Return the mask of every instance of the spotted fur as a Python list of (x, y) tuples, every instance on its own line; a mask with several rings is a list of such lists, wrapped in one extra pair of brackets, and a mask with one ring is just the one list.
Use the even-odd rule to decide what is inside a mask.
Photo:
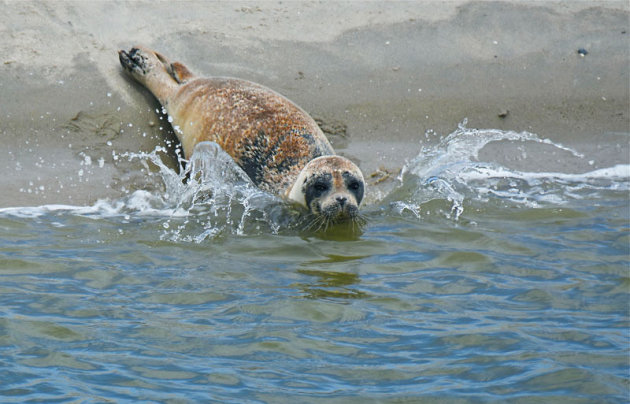
[[(324, 156), (334, 156), (334, 150), (319, 127), (309, 115), (288, 99), (268, 88), (252, 82), (231, 78), (198, 78), (179, 62), (171, 63), (162, 55), (142, 47), (136, 47), (128, 52), (119, 51), (120, 63), (133, 77), (148, 88), (166, 109), (172, 120), (172, 125), (181, 143), (186, 157), (190, 157), (195, 145), (203, 141), (213, 141), (220, 145), (248, 175), (259, 188), (308, 206), (300, 194), (294, 199), (291, 195), (305, 191), (300, 184), (296, 189), (296, 182), (310, 162)], [(363, 179), (358, 168), (347, 159), (337, 156), (332, 161), (340, 161), (346, 172), (353, 172), (363, 188)], [(337, 175), (333, 175), (338, 187), (345, 187), (347, 182)], [(357, 208), (363, 194), (354, 197)], [(317, 169), (327, 171), (325, 166)]]

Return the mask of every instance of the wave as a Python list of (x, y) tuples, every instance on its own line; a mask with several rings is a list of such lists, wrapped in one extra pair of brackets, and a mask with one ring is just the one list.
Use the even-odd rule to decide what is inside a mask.
[[(563, 206), (576, 201), (599, 198), (610, 192), (620, 191), (627, 193), (630, 189), (630, 164), (620, 164), (583, 173), (524, 171), (509, 168), (498, 163), (479, 161), (480, 151), (490, 143), (503, 141), (542, 144), (559, 151), (568, 153), (574, 158), (584, 160), (586, 156), (568, 147), (528, 132), (503, 131), (494, 129), (468, 129), (464, 120), (457, 130), (441, 140), (437, 145), (422, 148), (419, 154), (404, 165), (398, 178), (399, 186), (382, 200), (398, 213), (411, 212), (418, 217), (422, 217), (423, 205), (436, 201), (444, 201), (450, 205), (448, 209), (440, 209), (445, 216), (457, 220), (464, 211), (465, 202), (487, 202), (493, 199), (512, 205), (536, 208), (550, 205)], [(529, 156), (535, 167), (540, 168), (533, 156)], [(529, 158), (525, 152), (522, 158)]]

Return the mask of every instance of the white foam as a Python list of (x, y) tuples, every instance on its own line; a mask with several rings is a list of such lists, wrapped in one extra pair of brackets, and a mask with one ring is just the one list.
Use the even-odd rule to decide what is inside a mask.
[(470, 171), (460, 173), (459, 177), (466, 180), (476, 180), (492, 178), (513, 178), (525, 180), (539, 179), (556, 180), (560, 180), (570, 182), (585, 182), (602, 179), (611, 180), (630, 180), (630, 165), (624, 164), (619, 164), (614, 166), (595, 170), (579, 174), (552, 172), (521, 172), (507, 169), (503, 167), (499, 167), (479, 166)]
[(128, 197), (116, 200), (99, 200), (90, 206), (86, 206), (59, 204), (52, 204), (28, 207), (14, 207), (0, 208), (0, 216), (9, 216), (23, 218), (35, 218), (53, 214), (68, 214), (78, 216), (101, 218), (123, 217), (131, 215), (147, 217), (147, 216), (168, 218), (173, 217), (185, 217), (190, 213), (184, 209), (170, 208), (166, 207), (160, 208), (155, 207), (156, 203), (164, 203), (159, 197), (146, 191), (139, 190), (134, 192)]

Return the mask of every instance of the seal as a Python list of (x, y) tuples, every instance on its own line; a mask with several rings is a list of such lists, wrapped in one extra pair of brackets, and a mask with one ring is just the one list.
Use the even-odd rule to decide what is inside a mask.
[(199, 78), (180, 62), (171, 63), (162, 54), (137, 45), (129, 51), (119, 50), (119, 60), (125, 70), (152, 93), (166, 110), (174, 130), (182, 146), (185, 158), (190, 158), (195, 145), (204, 141), (213, 141), (223, 148), (245, 172), (258, 188), (305, 207), (316, 216), (319, 225), (359, 219), (359, 208), (365, 192), (365, 181), (360, 169), (347, 158), (336, 155), (331, 145), (312, 117), (291, 101), (267, 87), (245, 80), (222, 77)]

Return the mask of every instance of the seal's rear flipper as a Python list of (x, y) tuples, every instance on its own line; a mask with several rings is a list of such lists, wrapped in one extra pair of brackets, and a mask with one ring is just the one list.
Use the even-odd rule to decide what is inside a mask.
[(149, 49), (138, 46), (129, 51), (119, 50), (119, 60), (124, 69), (135, 79), (149, 89), (158, 100), (164, 105), (169, 96), (174, 92), (178, 85), (187, 81), (194, 76), (185, 66), (180, 63), (170, 63), (167, 58), (160, 54)]
[(169, 66), (168, 70), (171, 75), (178, 83), (182, 84), (186, 82), (194, 76), (188, 69), (188, 68), (179, 62), (174, 62)]
[(144, 57), (138, 48), (133, 48), (128, 52), (121, 50), (119, 52), (119, 59), (121, 64), (125, 69), (127, 71), (135, 77), (135, 75), (146, 75), (150, 69), (147, 63), (146, 57)]

